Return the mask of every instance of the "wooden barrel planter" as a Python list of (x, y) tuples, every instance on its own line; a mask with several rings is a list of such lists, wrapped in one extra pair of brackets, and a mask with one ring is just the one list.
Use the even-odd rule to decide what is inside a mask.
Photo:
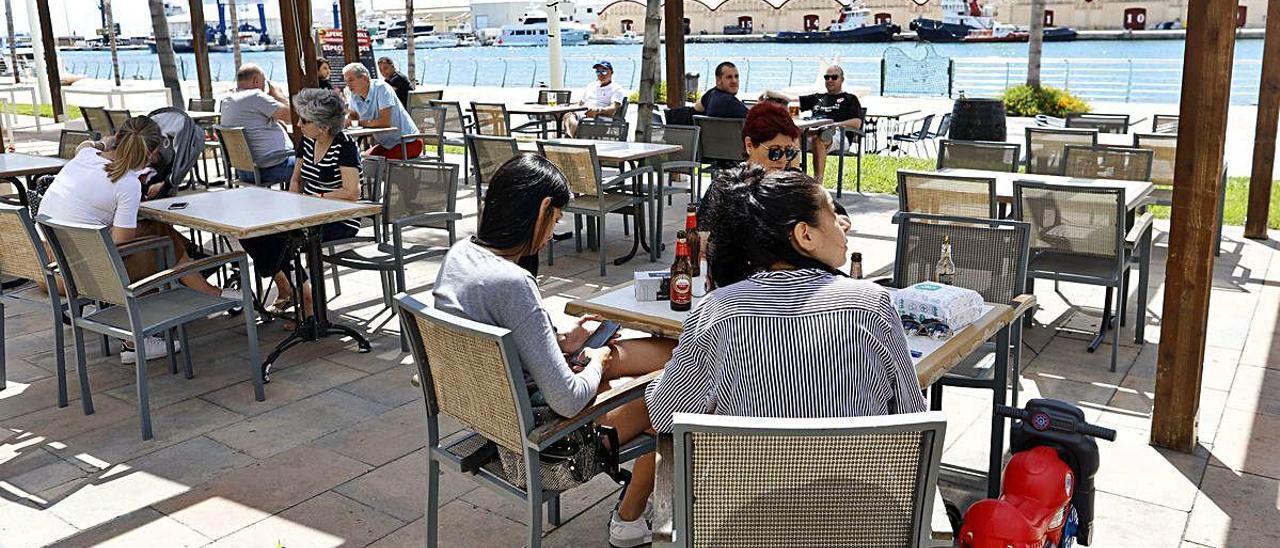
[(999, 99), (961, 98), (954, 102), (949, 138), (956, 140), (994, 141), (1001, 142), (1005, 141), (1007, 137), (1006, 120), (1006, 110), (1003, 101)]

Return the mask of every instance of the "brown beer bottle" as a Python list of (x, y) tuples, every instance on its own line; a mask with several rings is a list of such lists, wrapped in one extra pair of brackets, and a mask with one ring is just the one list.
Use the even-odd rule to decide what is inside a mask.
[(700, 266), (701, 252), (701, 243), (698, 231), (697, 203), (689, 203), (687, 207), (685, 236), (687, 245), (689, 250), (689, 260), (691, 265), (693, 277), (701, 276)]
[(669, 300), (672, 311), (687, 311), (691, 309), (692, 299), (692, 285), (693, 281), (692, 270), (690, 263), (689, 250), (685, 231), (679, 231), (677, 235), (675, 259), (671, 267), (670, 291)]

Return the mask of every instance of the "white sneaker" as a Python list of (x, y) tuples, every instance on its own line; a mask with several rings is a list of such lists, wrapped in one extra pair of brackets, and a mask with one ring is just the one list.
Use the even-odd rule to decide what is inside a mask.
[[(145, 353), (148, 359), (155, 359), (168, 356), (168, 348), (163, 338), (157, 336), (147, 337), (144, 341), (144, 347)], [(137, 354), (135, 350), (128, 347), (122, 347), (120, 355), (121, 363), (125, 365), (131, 365), (137, 363)], [(182, 350), (180, 341), (173, 340), (175, 353)]]
[(643, 515), (634, 521), (623, 521), (618, 517), (618, 513), (614, 510), (611, 514), (609, 530), (610, 545), (616, 548), (630, 548), (652, 543), (652, 534), (649, 523)]
[(237, 301), (243, 301), (243, 295), (241, 290), (237, 289), (221, 289), (221, 297), (225, 299), (231, 299)]

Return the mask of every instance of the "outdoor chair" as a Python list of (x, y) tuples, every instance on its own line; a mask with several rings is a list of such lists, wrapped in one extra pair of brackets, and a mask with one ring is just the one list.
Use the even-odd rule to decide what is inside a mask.
[(701, 180), (700, 173), (702, 165), (700, 151), (700, 138), (701, 130), (698, 126), (657, 125), (653, 127), (652, 138), (656, 142), (681, 146), (681, 151), (666, 155), (664, 161), (657, 166), (661, 188), (658, 194), (665, 195), (678, 194), (686, 191), (674, 186), (673, 175), (677, 173), (686, 175), (689, 179), (689, 201), (693, 203), (698, 201), (701, 194), (700, 184)]
[[(444, 312), (402, 293), (396, 297), (402, 322), (411, 347), (426, 410), (427, 436), (427, 495), (425, 503), (426, 547), (433, 548), (439, 546), (438, 531), (441, 465), (526, 506), (528, 535), (525, 547), (541, 547), (543, 502), (547, 502), (547, 517), (552, 525), (560, 525), (560, 491), (541, 490), (540, 454), (570, 434), (616, 408), (644, 397), (645, 388), (660, 373), (654, 372), (597, 395), (593, 403), (571, 418), (558, 418), (536, 425), (524, 371), (510, 330), (473, 321)], [(465, 461), (494, 444), (524, 456), (525, 485), (509, 482), (496, 458), (464, 468)], [(626, 462), (653, 450), (653, 437), (644, 435), (621, 447), (619, 462)], [(463, 429), (442, 440), (440, 421), (442, 414), (459, 422)]]
[[(860, 116), (863, 121), (863, 127), (858, 129), (850, 128), (844, 128), (835, 134), (832, 145), (825, 153), (828, 157), (833, 155), (837, 156), (837, 165), (836, 196), (841, 198), (844, 178), (844, 161), (846, 157), (852, 156), (856, 158), (855, 192), (861, 193), (862, 162), (868, 130), (874, 132), (874, 127), (870, 124), (866, 115), (867, 108), (863, 107)], [(814, 151), (815, 155), (820, 151)]]
[(215, 100), (213, 99), (193, 98), (189, 98), (187, 102), (187, 111), (204, 112), (212, 112), (216, 111)]
[(1153, 154), (1152, 150), (1125, 147), (1066, 145), (1065, 150), (1063, 175), (1070, 177), (1141, 181), (1150, 181), (1153, 167)]
[(674, 513), (672, 532), (677, 546), (874, 546), (917, 547), (932, 546), (932, 516), (947, 425), (945, 415), (937, 411), (894, 415), (838, 418), (768, 418), (676, 413), (672, 428), (674, 488), (670, 494), (659, 486), (654, 498), (671, 496)]
[(103, 107), (92, 107), (80, 106), (81, 113), (86, 125), (87, 129), (103, 135), (109, 135), (114, 133), (114, 128), (111, 119), (107, 114)]
[(514, 138), (477, 135), (467, 135), (466, 140), (475, 178), (475, 192), (477, 203), (477, 216), (483, 211), (483, 190), (499, 167), (512, 158), (519, 154), (518, 144)]
[[(1150, 181), (1157, 185), (1150, 197), (1152, 205), (1171, 206), (1173, 190), (1178, 135), (1170, 133), (1159, 133), (1149, 134), (1139, 133), (1134, 135), (1134, 148), (1152, 151), (1152, 168)], [(1224, 168), (1224, 179), (1220, 189), (1219, 208), (1217, 221), (1218, 237), (1215, 247), (1215, 254), (1220, 254), (1222, 241), (1223, 213), (1226, 189)]]
[[(56, 274), (50, 267), (51, 262), (41, 241), (27, 208), (12, 205), (0, 204), (0, 275), (34, 281), (43, 281), (44, 287), (49, 288), (47, 296), (41, 295), (39, 300), (50, 307), (52, 321), (58, 390), (58, 407), (65, 407), (68, 401), (66, 378), (62, 304), (57, 289)], [(4, 322), (5, 316), (4, 299), (0, 299), (0, 390), (7, 388), (6, 361), (4, 342), (6, 338)], [(85, 390), (88, 385), (81, 367), (81, 389)], [(12, 293), (6, 298), (15, 298)]]
[[(186, 378), (193, 378), (191, 354), (194, 350), (186, 339), (185, 324), (205, 320), (209, 315), (239, 308), (243, 309), (248, 349), (248, 367), (253, 380), (256, 401), (263, 401), (265, 397), (257, 344), (256, 321), (252, 306), (246, 255), (242, 252), (213, 256), (175, 266), (135, 282), (129, 281), (119, 252), (112, 241), (109, 227), (64, 223), (41, 217), (39, 222), (52, 250), (66, 289), (85, 414), (93, 414), (92, 397), (87, 374), (84, 344), (85, 331), (133, 341), (137, 359), (135, 367), (138, 403), (143, 439), (148, 441), (152, 436), (145, 340), (152, 335), (163, 335), (168, 345), (170, 369), (175, 372), (177, 366), (173, 343), (175, 333), (182, 343)], [(239, 300), (207, 295), (185, 287), (178, 282), (181, 276), (233, 264), (239, 268), (243, 297)], [(113, 305), (83, 316), (83, 307), (91, 301)], [(171, 265), (174, 254), (169, 246), (164, 250)]]
[(474, 133), (480, 135), (505, 137), (510, 136), (510, 117), (503, 103), (482, 103), (472, 102), (471, 106), (474, 123)]
[(1089, 113), (1085, 114), (1067, 114), (1065, 128), (1076, 129), (1093, 129), (1101, 133), (1120, 134), (1128, 133), (1130, 116), (1126, 114), (1104, 114)]
[(996, 195), (996, 180), (992, 178), (961, 176), (933, 172), (898, 170), (898, 183), (899, 211), (910, 213), (920, 213), (984, 219), (999, 219)]
[(1097, 146), (1097, 130), (1071, 129), (1056, 129), (1029, 127), (1026, 130), (1026, 173), (1049, 175), (1062, 175), (1064, 166), (1065, 145)]
[(131, 116), (130, 111), (126, 109), (105, 109), (105, 112), (111, 123), (112, 133), (121, 128), (124, 124)]
[(901, 148), (905, 145), (910, 145), (918, 152), (922, 144), (928, 139), (929, 131), (932, 125), (935, 115), (929, 114), (918, 120), (913, 124), (913, 128), (907, 132), (889, 136), (890, 148), (905, 155), (905, 151)]
[[(1012, 386), (1011, 406), (1018, 407), (1021, 360), (1022, 321), (1017, 316), (1030, 316), (1032, 306), (1023, 306), (1029, 299), (1025, 296), (1029, 250), (1029, 224), (1017, 221), (901, 213), (895, 217), (898, 231), (892, 286), (901, 288), (936, 279), (936, 267), (944, 241), (950, 242), (956, 269), (953, 285), (979, 292), (984, 302), (1010, 305), (1016, 309), (1007, 348), (999, 349), (996, 336), (989, 340), (929, 388), (931, 410), (942, 410), (943, 386), (952, 386), (992, 390), (993, 405), (1006, 405), (1006, 388)], [(1003, 452), (1003, 440), (994, 438), (990, 451), (990, 470), (998, 471)], [(996, 367), (995, 354), (1003, 350), (1009, 355), (1007, 368)], [(992, 414), (993, 424), (999, 430), (1003, 428), (1003, 419)]]
[(425, 90), (421, 91), (410, 91), (408, 95), (408, 104), (405, 105), (406, 109), (411, 109), (417, 107), (422, 107), (431, 106), (432, 101), (437, 101), (443, 99), (443, 90)]
[(465, 114), (460, 103), (455, 101), (431, 100), (429, 106), (445, 107), (446, 111), (444, 126), (444, 145), (461, 147), (463, 151), (463, 173), (462, 182), (466, 183), (470, 178), (469, 173), (470, 169), (469, 152), (465, 138), (473, 130), (470, 116)]
[(1179, 120), (1179, 115), (1165, 115), (1155, 114), (1152, 119), (1152, 131), (1155, 133), (1168, 133), (1175, 134), (1178, 132)]
[[(514, 128), (511, 132), (535, 134), (542, 138), (547, 138), (559, 114), (533, 114), (528, 116), (529, 121)], [(560, 105), (565, 105), (571, 102), (572, 90), (539, 89), (536, 104), (541, 105), (549, 105), (553, 104)]]
[[(1101, 327), (1087, 349), (1091, 353), (1100, 345), (1108, 328), (1112, 330), (1112, 347), (1110, 371), (1115, 372), (1118, 355), (1119, 329), (1112, 326), (1112, 303), (1114, 290), (1120, 290), (1120, 302), (1127, 300), (1127, 280), (1132, 262), (1139, 263), (1138, 307), (1135, 341), (1142, 342), (1144, 331), (1151, 243), (1152, 213), (1143, 213), (1126, 231), (1126, 208), (1124, 192), (1120, 188), (1053, 184), (1015, 180), (1014, 189), (1014, 218), (1030, 223), (1031, 230), (1030, 254), (1028, 265), (1027, 293), (1032, 293), (1036, 278), (1106, 287)], [(1121, 326), (1125, 314), (1120, 314)]]
[(575, 137), (579, 139), (625, 142), (628, 137), (629, 123), (625, 121), (610, 121), (602, 119), (584, 119), (579, 123)]
[(96, 141), (102, 138), (98, 132), (89, 130), (81, 130), (63, 129), (60, 134), (59, 141), (58, 157), (65, 160), (70, 160), (75, 157), (78, 146), (86, 141)]
[(713, 180), (719, 170), (736, 166), (746, 159), (746, 152), (743, 134), (745, 119), (723, 118), (693, 115), (695, 125), (700, 128), (700, 142), (699, 146), (703, 162), (711, 164)]
[[(255, 186), (264, 186), (258, 166), (254, 161), (243, 128), (216, 126), (214, 130), (222, 149), (228, 186), (236, 186), (240, 184), (251, 184)], [(242, 172), (252, 174), (252, 180), (242, 180), (240, 174)]]
[(1021, 146), (1015, 143), (980, 141), (967, 141), (943, 139), (939, 141), (937, 169), (971, 169), (1017, 173), (1021, 154)]
[(945, 138), (949, 135), (949, 131), (951, 126), (952, 117), (952, 113), (948, 112), (943, 114), (935, 129), (926, 133), (925, 137), (926, 143), (930, 142), (934, 143), (935, 153), (937, 152), (937, 144), (938, 140)]
[[(375, 155), (361, 155), (360, 186), (360, 194), (359, 201), (363, 203), (382, 204), (386, 179), (387, 165), (390, 160), (384, 157)], [(359, 218), (361, 228), (372, 227), (374, 240), (383, 244), (387, 244), (385, 216), (382, 211), (370, 217)], [(333, 299), (342, 295), (341, 279), (337, 264), (330, 264), (330, 278), (334, 288)], [(336, 252), (336, 242), (325, 242), (324, 248), (331, 254)], [(385, 294), (391, 284), (390, 278), (383, 272), (382, 281)], [(391, 306), (388, 298), (387, 305)]]
[[(406, 264), (420, 260), (443, 256), (456, 239), (455, 223), (463, 217), (456, 209), (458, 184), (456, 164), (416, 161), (388, 161), (385, 188), (382, 201), (384, 219), (390, 226), (390, 243), (371, 237), (360, 237), (325, 243), (342, 249), (324, 254), (323, 261), (332, 265), (355, 270), (377, 271), (392, 275), (392, 283), (383, 286), (386, 305), (394, 310), (393, 295), (408, 290), (405, 271)], [(415, 227), (445, 230), (448, 236), (448, 246), (406, 243), (404, 239), (404, 230)], [(401, 343), (403, 352), (409, 350), (402, 328)]]
[[(402, 145), (408, 141), (421, 139), (425, 148), (434, 147), (437, 152), (433, 155), (436, 162), (444, 162), (445, 152), (445, 130), (447, 111), (446, 107), (432, 106), (416, 106), (408, 108), (408, 113), (420, 132), (402, 136), (401, 141)], [(403, 146), (401, 150), (407, 150)]]
[[(539, 152), (560, 169), (568, 181), (572, 199), (563, 211), (575, 215), (575, 247), (577, 252), (582, 252), (581, 239), (582, 216), (588, 217), (588, 236), (590, 240), (593, 233), (599, 256), (599, 271), (601, 276), (606, 276), (607, 246), (606, 218), (609, 213), (622, 212), (636, 214), (639, 222), (639, 206), (647, 197), (654, 196), (652, 185), (635, 193), (623, 187), (626, 180), (644, 181), (653, 169), (647, 166), (623, 172), (605, 180), (597, 155), (595, 145), (583, 145), (538, 141)], [(548, 247), (548, 265), (554, 260), (554, 247)], [(638, 229), (635, 237), (642, 237)]]

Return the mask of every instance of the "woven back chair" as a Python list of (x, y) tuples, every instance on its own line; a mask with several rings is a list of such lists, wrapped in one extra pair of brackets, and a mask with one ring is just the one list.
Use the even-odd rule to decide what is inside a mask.
[(1068, 114), (1065, 120), (1065, 127), (1075, 129), (1094, 129), (1101, 133), (1123, 134), (1128, 132), (1130, 116), (1126, 114), (1104, 114), (1089, 113), (1085, 114)]
[[(0, 275), (42, 282), (47, 291), (44, 303), (48, 305), (51, 317), (56, 366), (58, 399), (58, 407), (64, 407), (68, 404), (65, 359), (65, 349), (62, 306), (54, 273), (48, 266), (52, 260), (41, 241), (27, 208), (13, 205), (0, 204)], [(4, 389), (7, 383), (5, 354), (0, 343), (0, 389)], [(81, 369), (81, 390), (88, 391), (86, 377)], [(0, 340), (5, 339), (4, 322), (0, 320)], [(0, 318), (4, 318), (4, 300), (0, 298)]]
[(740, 417), (716, 415), (676, 414), (674, 421), (674, 536), (687, 546), (882, 546), (911, 547), (930, 546), (932, 509), (946, 428), (945, 416), (939, 411), (885, 416), (805, 419)]
[(629, 123), (623, 120), (611, 121), (600, 119), (584, 119), (579, 123), (575, 137), (581, 139), (626, 142), (628, 137)]
[(744, 119), (719, 118), (704, 116), (694, 116), (695, 124), (701, 129), (700, 138), (700, 149), (703, 161), (724, 165), (735, 165), (743, 161), (746, 157), (746, 153), (743, 133)]
[(1066, 145), (1073, 145), (1096, 146), (1098, 131), (1079, 129), (1059, 129), (1028, 127), (1026, 131), (1026, 167), (1028, 173), (1051, 175), (1061, 175), (1063, 171)]
[(571, 102), (572, 90), (539, 89), (537, 103), (543, 105), (551, 105), (553, 97), (556, 105), (564, 105)]
[(112, 125), (113, 131), (123, 127), (124, 123), (131, 117), (130, 111), (126, 109), (105, 109), (106, 114), (110, 120)]
[(1180, 117), (1176, 115), (1162, 115), (1158, 114), (1153, 116), (1152, 121), (1152, 131), (1155, 133), (1170, 133), (1175, 134), (1178, 132), (1179, 120)]
[(1158, 185), (1172, 186), (1174, 182), (1174, 175), (1176, 162), (1177, 134), (1134, 134), (1134, 148), (1152, 151), (1150, 181)]
[(472, 164), (476, 187), (477, 211), (481, 212), (483, 208), (483, 196), (482, 191), (483, 185), (487, 185), (498, 168), (512, 158), (519, 154), (518, 145), (515, 139), (510, 137), (499, 137), (479, 135), (466, 135), (466, 141)]
[[(214, 130), (221, 145), (225, 162), (228, 167), (228, 181), (232, 183), (250, 183), (256, 186), (262, 186), (261, 177), (257, 165), (254, 160), (246, 137), (243, 128), (233, 127), (215, 127)], [(253, 181), (242, 181), (236, 172), (243, 172), (252, 173)]]
[(77, 147), (82, 143), (86, 141), (95, 141), (100, 139), (101, 135), (95, 131), (62, 129), (59, 138), (59, 147), (58, 157), (65, 160), (69, 160), (75, 157)]
[(464, 112), (460, 102), (454, 101), (431, 100), (429, 106), (437, 106), (446, 108), (445, 131), (449, 133), (462, 134), (469, 133), (469, 119)]
[(89, 107), (81, 106), (80, 109), (88, 130), (97, 132), (104, 135), (114, 134), (114, 127), (110, 118), (106, 113), (105, 109), (101, 107)]
[(432, 101), (437, 101), (442, 99), (443, 95), (443, 90), (427, 90), (425, 91), (410, 91), (408, 95), (408, 104), (404, 106), (408, 109), (416, 107), (422, 107), (431, 106)]
[[(598, 250), (600, 275), (606, 275), (606, 218), (609, 213), (622, 212), (629, 209), (634, 213), (634, 207), (648, 198), (626, 192), (619, 187), (625, 179), (640, 178), (651, 172), (652, 168), (644, 167), (619, 174), (608, 181), (604, 180), (595, 145), (568, 144), (551, 141), (538, 141), (539, 152), (557, 166), (565, 176), (573, 196), (565, 211), (575, 215), (575, 227), (580, 226), (579, 219), (586, 216), (590, 223), (588, 233), (593, 226)], [(581, 251), (581, 241), (577, 239), (577, 249)], [(549, 250), (549, 256), (553, 258), (553, 251)]]
[(1063, 174), (1070, 177), (1095, 178), (1142, 181), (1150, 181), (1153, 167), (1153, 154), (1152, 150), (1124, 147), (1102, 146), (1083, 146), (1069, 145), (1065, 147), (1064, 168)]
[(899, 207), (901, 212), (921, 213), (962, 217), (993, 219), (998, 217), (998, 208), (995, 189), (995, 178), (969, 177), (930, 172), (898, 170), (898, 185)]
[(67, 296), (73, 303), (79, 298), (121, 306), (126, 304), (125, 286), (129, 285), (129, 279), (121, 258), (115, 251), (109, 232), (109, 228), (58, 223), (42, 218), (41, 222), (45, 234), (59, 259), (58, 264), (67, 289)]
[(510, 117), (503, 103), (483, 103), (471, 102), (472, 114), (475, 121), (475, 133), (479, 135), (496, 136), (510, 136)]
[(437, 151), (435, 155), (437, 161), (444, 161), (445, 130), (447, 115), (447, 108), (439, 106), (422, 105), (409, 107), (408, 112), (419, 131), (415, 134), (403, 136), (401, 141), (410, 141), (416, 139), (421, 139), (425, 147), (435, 147)]
[(1021, 146), (1015, 143), (976, 141), (962, 141), (943, 139), (939, 141), (937, 169), (974, 169), (994, 171), (1017, 172), (1021, 155)]
[(590, 197), (599, 197), (603, 191), (601, 187), (602, 176), (595, 148), (591, 145), (570, 145), (539, 142), (539, 151), (562, 171), (566, 178), (571, 193), (579, 196)]
[(214, 112), (216, 109), (214, 99), (193, 98), (189, 98), (187, 102), (187, 111), (204, 112)]

